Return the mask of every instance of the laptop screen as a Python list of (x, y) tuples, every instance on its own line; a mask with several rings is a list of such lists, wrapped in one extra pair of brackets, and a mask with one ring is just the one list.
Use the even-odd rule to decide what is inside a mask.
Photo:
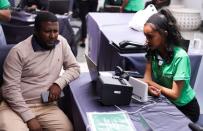
[(90, 76), (92, 80), (93, 81), (97, 79), (99, 74), (98, 72), (97, 65), (92, 61), (90, 57), (85, 54), (85, 59), (86, 57), (87, 64), (90, 74)]

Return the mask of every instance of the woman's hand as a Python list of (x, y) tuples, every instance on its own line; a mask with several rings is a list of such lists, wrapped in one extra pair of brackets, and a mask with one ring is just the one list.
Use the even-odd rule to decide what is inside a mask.
[[(167, 97), (171, 99), (175, 100), (179, 98), (183, 87), (184, 85), (184, 81), (173, 81), (173, 83), (172, 88), (168, 88), (160, 85), (155, 82), (151, 81), (146, 81), (149, 87), (149, 91), (149, 92), (153, 94), (154, 88), (156, 88), (160, 93), (161, 95), (161, 93)], [(155, 95), (157, 94), (155, 91)], [(151, 86), (152, 89), (150, 89)]]
[(161, 93), (161, 90), (153, 86), (150, 86), (149, 84), (148, 89), (148, 90), (151, 95), (159, 97)]
[(159, 86), (158, 88), (159, 85), (151, 80), (145, 80), (145, 81), (148, 85), (148, 90), (150, 94), (156, 96), (160, 96), (161, 92), (161, 90)]
[(148, 85), (149, 86), (153, 86), (160, 90), (163, 88), (162, 86), (151, 80), (147, 80), (147, 82), (145, 79), (145, 81)]

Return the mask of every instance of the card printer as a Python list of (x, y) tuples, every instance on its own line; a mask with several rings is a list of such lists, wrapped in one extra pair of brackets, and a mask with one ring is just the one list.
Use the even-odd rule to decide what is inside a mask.
[(127, 105), (130, 103), (132, 94), (133, 88), (126, 79), (115, 76), (112, 73), (108, 72), (100, 72), (97, 81), (96, 90), (102, 104), (105, 105)]

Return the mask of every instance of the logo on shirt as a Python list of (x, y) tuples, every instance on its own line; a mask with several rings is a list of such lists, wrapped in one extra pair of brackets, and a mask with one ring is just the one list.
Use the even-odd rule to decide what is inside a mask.
[(173, 78), (173, 74), (163, 74), (163, 77), (170, 79)]

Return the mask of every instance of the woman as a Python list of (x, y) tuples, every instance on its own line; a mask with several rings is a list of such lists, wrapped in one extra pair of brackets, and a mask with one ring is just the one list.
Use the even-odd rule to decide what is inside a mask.
[[(190, 72), (191, 74), (190, 66), (190, 62), (189, 57), (185, 51), (185, 50), (180, 47), (180, 41), (182, 37), (176, 25), (176, 21), (168, 9), (162, 9), (156, 14), (152, 15), (144, 25), (144, 33), (147, 39), (147, 43), (148, 49), (146, 57), (147, 57), (147, 64), (144, 79), (149, 85), (149, 92), (153, 95), (158, 96), (162, 94), (168, 98), (171, 102), (191, 120), (195, 122), (198, 120), (200, 112), (199, 105), (195, 97), (195, 91), (191, 88), (190, 83)], [(151, 78), (153, 73), (153, 79)]]
[(131, 13), (135, 13), (140, 10), (144, 9), (144, 0), (123, 0), (123, 2), (120, 8), (120, 12)]

